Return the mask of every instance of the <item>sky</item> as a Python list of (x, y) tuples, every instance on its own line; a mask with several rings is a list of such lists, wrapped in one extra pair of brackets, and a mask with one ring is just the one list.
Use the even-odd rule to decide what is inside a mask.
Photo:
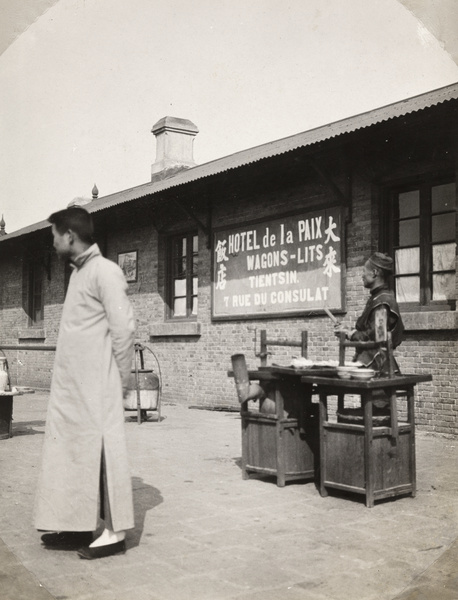
[(14, 41), (0, 57), (0, 215), (4, 216), (8, 233), (47, 218), (51, 212), (64, 208), (75, 196), (89, 196), (96, 182), (100, 197), (150, 181), (156, 149), (152, 125), (165, 115), (189, 119), (200, 129), (194, 143), (194, 159), (199, 164), (457, 82), (458, 66), (435, 38), (398, 0), (141, 0), (60, 0)]

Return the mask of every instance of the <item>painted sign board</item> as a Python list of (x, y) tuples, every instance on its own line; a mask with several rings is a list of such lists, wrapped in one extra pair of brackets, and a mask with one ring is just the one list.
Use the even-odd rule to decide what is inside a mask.
[(212, 317), (216, 319), (244, 318), (268, 316), (283, 316), (320, 311), (324, 308), (342, 310), (343, 249), (342, 212), (340, 207), (333, 207), (261, 222), (215, 231), (213, 248)]

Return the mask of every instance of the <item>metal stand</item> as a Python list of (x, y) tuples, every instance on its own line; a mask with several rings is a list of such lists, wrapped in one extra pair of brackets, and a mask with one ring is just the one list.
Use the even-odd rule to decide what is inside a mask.
[[(141, 392), (145, 391), (140, 382), (140, 375), (145, 373), (144, 355), (143, 354), (146, 349), (154, 356), (158, 369), (158, 392), (156, 408), (158, 415), (158, 420), (160, 423), (161, 417), (161, 398), (162, 380), (159, 362), (157, 358), (150, 348), (139, 343), (135, 343), (134, 346), (135, 357), (134, 364), (134, 376), (136, 399), (137, 422), (140, 426), (142, 422), (147, 420), (147, 410), (149, 409), (142, 408), (142, 403)], [(133, 410), (133, 406), (129, 406), (126, 410)], [(151, 369), (148, 373), (154, 373)]]
[(135, 344), (134, 348), (135, 352), (135, 380), (136, 384), (137, 406), (137, 424), (141, 424), (142, 420), (142, 416), (141, 402), (139, 381), (138, 370), (138, 359), (140, 356), (141, 369), (144, 369), (143, 346), (142, 348), (139, 344)]

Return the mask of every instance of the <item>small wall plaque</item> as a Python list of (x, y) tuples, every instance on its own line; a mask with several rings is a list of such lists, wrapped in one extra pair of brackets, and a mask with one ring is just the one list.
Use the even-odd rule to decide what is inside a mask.
[(118, 254), (118, 264), (122, 270), (125, 276), (128, 283), (137, 281), (137, 251), (135, 250)]

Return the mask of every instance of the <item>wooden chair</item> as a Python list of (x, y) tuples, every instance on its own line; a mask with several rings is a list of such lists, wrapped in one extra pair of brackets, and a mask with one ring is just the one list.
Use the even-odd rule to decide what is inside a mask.
[(267, 329), (260, 330), (260, 352), (255, 355), (261, 358), (261, 366), (267, 366), (267, 356), (272, 353), (267, 351), (268, 346), (278, 346), (301, 347), (301, 356), (307, 359), (308, 345), (308, 335), (307, 331), (301, 331), (301, 340), (299, 341), (295, 340), (281, 339), (276, 340), (267, 338)]
[[(267, 338), (267, 330), (260, 330), (260, 352), (255, 355), (260, 358), (261, 365), (261, 369), (267, 367), (267, 357), (272, 354), (267, 348), (273, 346), (282, 347), (297, 347), (301, 349), (301, 356), (307, 359), (308, 347), (308, 332), (305, 330), (301, 331), (300, 340), (282, 339)], [(291, 409), (291, 404), (294, 404), (297, 412), (297, 398), (293, 400), (292, 396), (296, 396), (293, 389), (286, 390), (286, 396), (279, 410), (278, 402), (268, 398), (267, 396), (264, 400), (264, 411), (278, 414), (280, 418), (284, 418), (288, 416)], [(273, 385), (269, 382), (265, 382), (265, 391)], [(299, 410), (301, 413), (304, 407), (300, 405)]]
[[(381, 372), (377, 373), (378, 376), (384, 376), (390, 378), (395, 377), (396, 367), (396, 363), (394, 359), (391, 333), (387, 327), (387, 311), (382, 307), (376, 310), (375, 317), (376, 328), (375, 329), (375, 341), (368, 341), (364, 342), (346, 340), (345, 332), (340, 332), (339, 337), (339, 365), (345, 365), (345, 353), (347, 348), (353, 348), (357, 350), (372, 349), (379, 349), (386, 352), (386, 359), (381, 368), (388, 366)], [(397, 408), (397, 398), (406, 395), (402, 392), (392, 392), (388, 394), (391, 429), (392, 437), (396, 444), (399, 438)], [(338, 411), (342, 411), (344, 407), (344, 400), (343, 395), (338, 395)]]

